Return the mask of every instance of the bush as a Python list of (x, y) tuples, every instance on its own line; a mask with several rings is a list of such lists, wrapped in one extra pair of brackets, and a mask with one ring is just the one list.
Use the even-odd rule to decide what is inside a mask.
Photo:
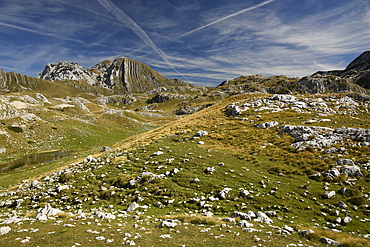
[(70, 173), (63, 173), (65, 174), (61, 174), (59, 178), (59, 182), (62, 183), (66, 183), (72, 180), (74, 176)]
[(361, 206), (366, 204), (367, 203), (367, 199), (361, 196), (357, 196), (353, 197), (347, 200), (350, 203), (357, 206)]

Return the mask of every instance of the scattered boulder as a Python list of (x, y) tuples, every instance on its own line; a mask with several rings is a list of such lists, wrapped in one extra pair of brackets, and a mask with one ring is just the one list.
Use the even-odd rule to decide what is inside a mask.
[(12, 229), (8, 226), (4, 226), (6, 227), (0, 227), (0, 235), (3, 235), (9, 233), (11, 230)]
[(329, 199), (335, 196), (336, 194), (336, 192), (334, 191), (326, 191), (323, 196), (324, 199)]
[(215, 172), (215, 168), (213, 167), (207, 167), (204, 172), (207, 174), (213, 174)]
[(251, 223), (246, 220), (242, 220), (236, 224), (237, 226), (242, 227), (253, 227), (253, 223)]
[(232, 190), (231, 188), (225, 188), (217, 194), (217, 197), (221, 199), (226, 199), (226, 194)]
[(136, 210), (139, 206), (136, 202), (134, 202), (128, 206), (127, 212), (132, 212)]
[(247, 213), (235, 211), (231, 213), (231, 217), (234, 218), (240, 218), (242, 220), (251, 220), (251, 218)]
[(363, 176), (363, 172), (362, 174), (360, 167), (355, 165), (345, 165), (341, 167), (341, 169), (340, 173), (345, 174), (350, 177), (351, 177), (355, 176), (353, 177)]
[(333, 179), (339, 176), (340, 174), (339, 170), (337, 168), (333, 168), (329, 170), (324, 173), (324, 177), (328, 178)]
[(352, 166), (356, 164), (350, 159), (339, 159), (339, 160), (335, 162), (335, 164), (340, 165), (350, 165)]
[(253, 220), (258, 221), (268, 224), (269, 224), (273, 223), (273, 219), (272, 221), (266, 214), (262, 212), (258, 212), (256, 216), (257, 216), (257, 218)]
[(311, 234), (315, 233), (313, 230), (309, 229), (307, 230), (303, 230), (298, 233), (305, 238), (309, 236)]
[(340, 245), (340, 243), (336, 241), (329, 238), (324, 238), (326, 237), (322, 238), (321, 237), (320, 242), (327, 245), (338, 246)]
[(36, 220), (44, 221), (48, 219), (49, 216), (55, 216), (64, 212), (58, 209), (54, 208), (53, 208), (49, 205), (51, 204), (46, 204), (44, 207), (39, 209), (36, 216)]
[(279, 123), (275, 121), (270, 121), (272, 122), (267, 122), (255, 125), (256, 128), (271, 128), (275, 126), (279, 125)]
[(177, 220), (165, 219), (167, 220), (162, 221), (159, 225), (158, 227), (162, 228), (165, 227), (170, 228), (174, 228), (176, 225), (177, 227), (177, 225), (179, 221)]
[(199, 131), (194, 135), (198, 137), (204, 136), (207, 136), (208, 134), (208, 132), (204, 130), (200, 131)]
[(111, 219), (115, 219), (116, 217), (116, 216), (110, 213), (100, 212), (101, 211), (97, 211), (93, 213), (93, 216), (103, 219), (109, 220)]
[(151, 156), (158, 156), (162, 154), (164, 154), (164, 152), (162, 151), (156, 151), (158, 152), (154, 152)]
[(350, 223), (352, 220), (352, 218), (348, 216), (344, 217), (341, 221), (341, 224), (345, 225), (346, 224)]

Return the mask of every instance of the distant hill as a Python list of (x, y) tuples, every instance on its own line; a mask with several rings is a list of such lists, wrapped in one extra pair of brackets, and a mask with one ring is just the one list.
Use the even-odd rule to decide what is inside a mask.
[(323, 71), (319, 71), (309, 76), (302, 77), (301, 79), (297, 78), (289, 78), (285, 76), (280, 76), (264, 77), (260, 75), (243, 76), (221, 83), (217, 88), (230, 94), (236, 94), (248, 92), (262, 92), (283, 94), (298, 93), (308, 93), (312, 94), (321, 93), (341, 93), (352, 92), (369, 94), (370, 84), (370, 51), (365, 51), (347, 66), (345, 70)]

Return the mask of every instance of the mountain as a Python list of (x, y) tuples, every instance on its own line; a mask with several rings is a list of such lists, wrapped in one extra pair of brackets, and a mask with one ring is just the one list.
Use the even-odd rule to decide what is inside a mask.
[(69, 63), (64, 61), (60, 61), (55, 64), (47, 64), (41, 74), (37, 78), (54, 81), (56, 80), (65, 81), (83, 81), (94, 86), (98, 86), (110, 89), (117, 94), (126, 94), (145, 93), (154, 90), (159, 90), (162, 88), (173, 88), (175, 89), (179, 87), (196, 88), (196, 87), (177, 79), (169, 79), (158, 73), (146, 65), (126, 57), (122, 57), (114, 60), (106, 60), (94, 65), (91, 69), (87, 69), (76, 63)]
[[(367, 54), (344, 70), (320, 72), (305, 78), (291, 78), (284, 76), (265, 77), (261, 75), (243, 76), (224, 82), (216, 88), (206, 89), (163, 77), (147, 66), (125, 58), (102, 61), (88, 70), (75, 63), (59, 62), (47, 67), (39, 79), (0, 70), (0, 241), (2, 247), (24, 244), (28, 246), (250, 246), (370, 246), (369, 216), (370, 212), (370, 148), (369, 97), (366, 89), (354, 82), (367, 73)], [(43, 158), (50, 155), (61, 159), (53, 160)]]
[(370, 51), (365, 51), (348, 65), (344, 70), (324, 71), (319, 71), (311, 75), (300, 78), (289, 78), (285, 76), (279, 76), (265, 77), (261, 75), (242, 76), (229, 81), (225, 81), (216, 88), (230, 95), (251, 92), (261, 92), (285, 94), (296, 93), (308, 93), (312, 94), (323, 93), (343, 93), (354, 92), (358, 93), (369, 94), (370, 84)]

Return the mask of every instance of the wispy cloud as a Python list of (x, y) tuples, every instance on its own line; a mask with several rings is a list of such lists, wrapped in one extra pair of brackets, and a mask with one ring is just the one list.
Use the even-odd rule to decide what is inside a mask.
[(272, 2), (276, 0), (268, 0), (258, 4), (254, 5), (250, 7), (243, 9), (234, 13), (221, 18), (216, 20), (212, 22), (197, 28), (193, 30), (187, 32), (179, 36), (182, 37), (186, 36), (203, 29), (213, 25), (230, 18), (233, 17), (234, 17), (243, 13), (248, 12), (263, 6)]
[(118, 20), (124, 24), (129, 26), (131, 29), (133, 31), (150, 47), (175, 71), (186, 78), (186, 77), (176, 70), (176, 68), (172, 65), (168, 59), (167, 54), (155, 44), (152, 40), (142, 28), (129, 16), (123, 11), (116, 6), (109, 0), (98, 0), (99, 3), (107, 10), (115, 16)]

